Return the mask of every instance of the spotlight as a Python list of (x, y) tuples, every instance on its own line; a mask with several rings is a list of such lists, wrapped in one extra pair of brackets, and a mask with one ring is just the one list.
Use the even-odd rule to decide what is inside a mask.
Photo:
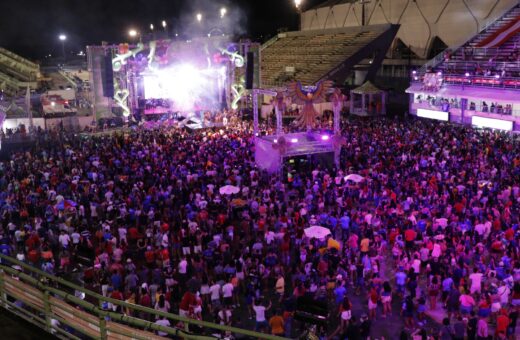
[(324, 142), (325, 141), (329, 140), (329, 136), (328, 135), (325, 135), (321, 136), (321, 138)]
[(466, 77), (469, 77), (470, 75), (469, 71), (468, 73), (467, 71), (465, 74)]
[(276, 144), (278, 141), (277, 139), (274, 139), (273, 142), (274, 143)]
[(291, 141), (291, 143), (297, 143), (298, 141), (298, 139), (296, 138), (292, 138)]
[(442, 76), (442, 72), (439, 71), (437, 74), (438, 76)]
[(495, 76), (496, 79), (499, 79), (500, 77), (499, 73), (498, 75), (497, 73)]
[(412, 72), (413, 75), (417, 74), (417, 72), (418, 71), (414, 70)]

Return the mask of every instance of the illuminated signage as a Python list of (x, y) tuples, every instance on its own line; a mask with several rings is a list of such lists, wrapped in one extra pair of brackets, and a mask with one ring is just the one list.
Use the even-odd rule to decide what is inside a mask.
[(513, 129), (513, 122), (511, 121), (495, 119), (490, 118), (486, 118), (478, 116), (472, 116), (472, 125), (476, 127), (483, 128), (489, 128), (503, 130), (508, 131), (512, 131)]
[(432, 119), (444, 121), (449, 121), (449, 114), (448, 112), (438, 111), (423, 109), (417, 109), (417, 116), (419, 117)]

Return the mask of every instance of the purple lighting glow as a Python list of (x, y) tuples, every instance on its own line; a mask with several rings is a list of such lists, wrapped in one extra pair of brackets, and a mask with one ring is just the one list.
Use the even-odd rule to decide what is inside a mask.
[(328, 139), (331, 138), (327, 135), (323, 135), (322, 137), (321, 135), (321, 139), (324, 141), (330, 140)]
[(470, 75), (469, 72), (466, 72), (465, 75), (467, 77), (471, 76)]
[(500, 77), (499, 73), (498, 75), (497, 73), (495, 76), (496, 79), (499, 79)]
[(414, 75), (418, 72), (415, 70), (413, 70), (412, 73)]
[(297, 143), (298, 141), (298, 139), (296, 138), (292, 138), (291, 141), (291, 143)]
[(439, 71), (437, 74), (438, 76), (442, 76), (442, 72)]

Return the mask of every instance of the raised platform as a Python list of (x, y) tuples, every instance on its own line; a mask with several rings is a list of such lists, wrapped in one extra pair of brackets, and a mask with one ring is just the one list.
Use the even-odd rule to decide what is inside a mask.
[(317, 154), (334, 152), (334, 142), (331, 134), (326, 134), (314, 131), (297, 133), (285, 134), (281, 136), (272, 135), (256, 137), (255, 142), (256, 147), (255, 156), (256, 162), (259, 167), (273, 173), (280, 170), (282, 165), (283, 159), (296, 156)]

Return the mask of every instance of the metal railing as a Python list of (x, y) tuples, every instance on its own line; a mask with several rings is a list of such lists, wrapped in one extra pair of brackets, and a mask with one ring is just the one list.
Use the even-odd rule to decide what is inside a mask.
[[(520, 89), (520, 78), (504, 78), (497, 76), (487, 76), (471, 75), (467, 76), (463, 74), (443, 74), (442, 85), (456, 85), (472, 87), (502, 88), (509, 89)], [(423, 79), (422, 75), (414, 75), (412, 83), (423, 83)]]
[(267, 48), (276, 42), (279, 38), (278, 34), (277, 34), (271, 38), (263, 44), (261, 45), (260, 50), (261, 51), (265, 50)]
[[(479, 113), (488, 114), (493, 114), (502, 116), (507, 117), (516, 116), (520, 116), (520, 110), (511, 110), (506, 113), (502, 107), (501, 111), (495, 108), (492, 112), (490, 106), (486, 107), (480, 103), (475, 103), (474, 107), (469, 104), (465, 111), (474, 111)], [(441, 103), (432, 102), (426, 101), (412, 103), (412, 109), (418, 109), (420, 108), (425, 109), (433, 109), (438, 111), (442, 111), (445, 106)], [(450, 109), (460, 109), (460, 103), (458, 102), (454, 103), (450, 101), (449, 106)]]
[[(154, 333), (161, 332), (179, 338), (198, 340), (215, 339), (219, 337), (215, 335), (227, 332), (260, 339), (273, 340), (281, 340), (285, 338), (183, 317), (100, 295), (63, 279), (57, 277), (10, 257), (0, 254), (0, 306), (14, 314), (58, 337), (65, 339), (91, 338), (96, 339), (162, 339)], [(170, 321), (171, 326), (167, 327), (148, 320), (153, 320), (164, 318)], [(149, 315), (147, 320), (138, 318), (133, 315)], [(81, 292), (83, 298), (76, 296), (75, 292)], [(113, 310), (122, 310), (126, 313), (118, 313)], [(198, 333), (194, 333), (195, 327), (199, 329)]]

